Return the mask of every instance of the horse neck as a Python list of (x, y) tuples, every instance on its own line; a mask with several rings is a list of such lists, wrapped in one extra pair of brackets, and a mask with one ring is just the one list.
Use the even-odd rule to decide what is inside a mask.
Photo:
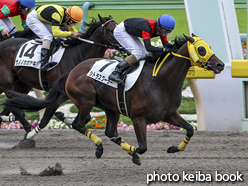
[[(101, 58), (103, 57), (105, 52), (107, 48), (94, 44), (90, 44), (83, 42), (79, 45), (81, 53), (83, 56), (84, 60), (90, 58)], [(105, 44), (107, 43), (103, 43), (103, 37), (101, 32), (96, 32), (90, 36), (87, 40), (94, 41), (96, 43)]]
[[(162, 82), (166, 81), (167, 82), (171, 82), (182, 86), (185, 78), (190, 67), (190, 61), (187, 59), (179, 57), (173, 56), (172, 58), (165, 62), (162, 66), (157, 78), (160, 80), (157, 82)], [(179, 54), (181, 55), (189, 58), (189, 54), (187, 49), (187, 45), (185, 44), (178, 50), (177, 54)], [(177, 88), (181, 90), (181, 87), (175, 86), (173, 87), (176, 88)], [(160, 85), (163, 86), (163, 83)], [(167, 86), (165, 83), (164, 86)]]

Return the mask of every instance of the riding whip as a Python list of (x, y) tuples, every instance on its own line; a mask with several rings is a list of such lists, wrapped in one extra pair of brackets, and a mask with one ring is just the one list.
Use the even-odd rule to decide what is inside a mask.
[(126, 53), (129, 55), (132, 54), (124, 48), (119, 46), (120, 45), (114, 45), (110, 46), (103, 44), (99, 43), (89, 40), (78, 37), (77, 39), (79, 39), (81, 41), (86, 42), (92, 44), (98, 45), (106, 48), (110, 48), (125, 52)]

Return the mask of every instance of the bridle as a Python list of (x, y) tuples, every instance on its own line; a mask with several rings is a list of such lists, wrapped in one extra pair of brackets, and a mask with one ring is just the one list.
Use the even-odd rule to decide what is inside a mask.
[[(195, 36), (193, 37), (195, 42), (191, 43), (190, 41), (187, 41), (187, 47), (190, 57), (187, 57), (173, 52), (169, 53), (163, 58), (158, 58), (154, 66), (153, 72), (152, 74), (153, 78), (150, 82), (154, 80), (154, 77), (156, 77), (161, 67), (168, 57), (171, 55), (189, 60), (192, 66), (196, 66), (204, 68), (206, 70), (210, 68), (211, 68), (211, 66), (208, 60), (214, 55), (214, 54), (209, 46), (201, 39)], [(196, 48), (200, 46), (204, 46), (206, 48), (207, 52), (208, 53), (204, 56), (201, 56), (200, 54), (196, 52)]]
[[(113, 32), (113, 30), (110, 30), (106, 28), (106, 25), (110, 22), (115, 22), (115, 20), (113, 19), (111, 19), (107, 21), (103, 24), (102, 23), (102, 27), (104, 31), (104, 38), (106, 38), (107, 42), (110, 43), (111, 46), (109, 47), (117, 50), (120, 50), (121, 46), (120, 48), (120, 45), (112, 43), (108, 38), (107, 35), (107, 31)], [(110, 37), (114, 40), (115, 40), (114, 36), (111, 34), (109, 34)]]
[[(107, 30), (108, 30), (110, 29), (106, 29), (106, 25), (110, 22), (115, 20), (113, 19), (111, 19), (107, 21), (103, 24), (102, 23), (102, 27), (104, 30), (104, 36), (106, 39), (110, 44), (110, 45), (111, 46), (100, 43), (95, 42), (90, 40), (84, 39), (79, 37), (78, 39), (84, 42), (86, 42), (92, 44), (93, 44), (107, 48), (115, 49), (121, 52), (124, 52), (128, 54), (129, 56), (130, 54), (131, 53), (124, 48), (117, 44), (112, 43), (108, 38), (107, 35)], [(110, 35), (111, 38), (115, 40), (114, 36), (112, 35)]]

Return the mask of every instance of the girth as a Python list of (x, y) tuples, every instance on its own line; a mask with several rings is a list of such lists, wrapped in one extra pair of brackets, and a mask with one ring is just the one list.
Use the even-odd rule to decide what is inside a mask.
[(123, 80), (122, 83), (118, 83), (118, 86), (116, 92), (117, 102), (118, 108), (121, 114), (125, 115), (123, 116), (128, 116), (128, 112), (126, 102), (126, 96), (124, 88), (125, 84), (125, 82), (127, 75), (128, 74), (134, 71), (139, 67), (140, 63), (138, 62), (137, 62), (133, 64), (128, 68), (121, 74), (121, 79)]

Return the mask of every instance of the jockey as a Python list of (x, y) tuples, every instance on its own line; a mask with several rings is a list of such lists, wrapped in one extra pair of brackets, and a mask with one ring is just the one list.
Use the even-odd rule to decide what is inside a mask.
[[(127, 19), (122, 22), (115, 28), (114, 32), (114, 36), (119, 43), (132, 54), (120, 62), (116, 67), (114, 71), (110, 74), (109, 79), (120, 83), (122, 82), (120, 75), (124, 70), (132, 64), (148, 55), (148, 52), (175, 52), (175, 50), (171, 48), (167, 48), (168, 43), (167, 36), (171, 36), (173, 31), (175, 27), (175, 22), (174, 18), (170, 15), (164, 14), (156, 20), (147, 19), (143, 18), (133, 18)], [(164, 48), (160, 48), (152, 46), (150, 39), (159, 35), (163, 44)], [(143, 43), (140, 38), (143, 38), (144, 44)]]
[(17, 32), (17, 30), (14, 25), (12, 21), (9, 17), (13, 17), (19, 15), (20, 15), (22, 23), (22, 27), (25, 29), (28, 28), (26, 22), (27, 14), (30, 12), (31, 8), (35, 8), (35, 0), (1, 0), (0, 3), (0, 29), (2, 37), (9, 36), (9, 33), (12, 29), (12, 34), (16, 32)]
[[(75, 24), (82, 21), (83, 16), (83, 12), (81, 8), (77, 6), (72, 6), (68, 8), (58, 5), (50, 4), (48, 5), (43, 5), (34, 10), (28, 15), (27, 20), (27, 25), (36, 35), (42, 39), (41, 60), (41, 70), (46, 70), (50, 67), (54, 66), (57, 63), (48, 63), (50, 51), (50, 45), (54, 37), (63, 37), (73, 36), (77, 38), (82, 34), (75, 29)], [(69, 31), (60, 31), (60, 26), (66, 23), (68, 25)]]

